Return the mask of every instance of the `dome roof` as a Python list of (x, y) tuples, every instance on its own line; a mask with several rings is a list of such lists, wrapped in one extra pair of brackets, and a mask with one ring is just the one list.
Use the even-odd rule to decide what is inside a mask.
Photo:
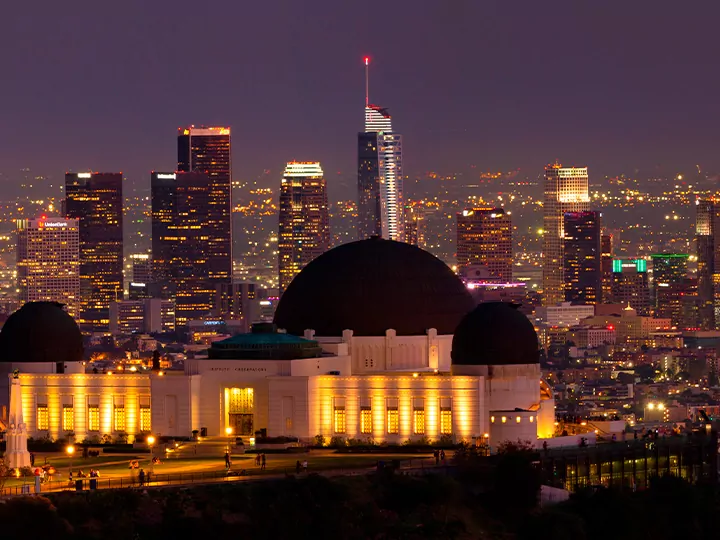
[(518, 310), (518, 305), (505, 302), (488, 302), (479, 305), (462, 319), (454, 334), (451, 353), (452, 363), (458, 365), (498, 365), (539, 363), (539, 344), (537, 335), (532, 324), (527, 317)]
[(63, 309), (62, 304), (54, 302), (28, 302), (9, 317), (0, 331), (0, 362), (71, 362), (82, 361), (84, 352), (82, 335), (73, 318)]
[(384, 336), (387, 329), (394, 329), (398, 335), (424, 335), (428, 329), (435, 328), (440, 335), (451, 335), (461, 318), (475, 306), (472, 298), (462, 282), (445, 263), (426, 251), (406, 243), (376, 238), (341, 245), (325, 253), (311, 262), (296, 276), (282, 296), (277, 308), (274, 322), (289, 333), (301, 336), (305, 329), (313, 329), (318, 336), (340, 336), (344, 330), (352, 330), (355, 336)]

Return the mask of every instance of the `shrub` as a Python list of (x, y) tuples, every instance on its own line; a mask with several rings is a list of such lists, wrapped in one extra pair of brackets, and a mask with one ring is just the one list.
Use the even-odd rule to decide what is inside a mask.
[(116, 433), (116, 435), (114, 443), (117, 444), (127, 444), (128, 440), (128, 435), (125, 431), (121, 431)]
[(416, 440), (408, 439), (402, 443), (404, 447), (405, 446), (430, 446), (431, 442), (429, 438), (425, 435)]
[(343, 437), (339, 436), (333, 436), (330, 440), (329, 446), (333, 448), (335, 448), (347, 446), (346, 441)]
[(99, 435), (86, 435), (82, 441), (82, 444), (89, 445), (95, 445), (100, 444), (100, 439)]
[(278, 444), (295, 443), (299, 442), (299, 439), (295, 437), (279, 436), (275, 437), (260, 437), (256, 438), (255, 443), (258, 444)]
[(320, 447), (326, 446), (325, 445), (325, 437), (319, 434), (314, 437), (314, 445)]
[(364, 447), (368, 447), (377, 446), (374, 440), (370, 436), (366, 439), (357, 438), (359, 439), (352, 438), (348, 438), (346, 442), (347, 446), (357, 447), (359, 446)]
[(452, 434), (443, 434), (435, 443), (436, 446), (452, 446), (454, 443), (454, 438)]
[(101, 444), (110, 444), (112, 443), (112, 439), (111, 435), (107, 434), (103, 434), (101, 438)]

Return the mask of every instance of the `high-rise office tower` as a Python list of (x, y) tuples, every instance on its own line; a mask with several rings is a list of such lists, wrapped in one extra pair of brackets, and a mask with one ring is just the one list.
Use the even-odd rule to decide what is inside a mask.
[(230, 284), (224, 284), (219, 286), (216, 291), (215, 310), (215, 315), (226, 320), (237, 320), (242, 319), (244, 323), (244, 331), (249, 332), (251, 328), (252, 323), (259, 321), (260, 314), (258, 293), (260, 289), (255, 283), (235, 282)]
[(647, 263), (644, 259), (622, 260), (613, 260), (613, 276), (611, 298), (612, 303), (628, 305), (637, 311), (638, 315), (649, 315), (650, 299), (649, 281), (647, 271)]
[(36, 301), (53, 301), (65, 304), (70, 315), (75, 316), (80, 289), (80, 261), (78, 220), (43, 216), (34, 220), (18, 220), (16, 224), (17, 238), (17, 285), (20, 303)]
[(417, 206), (406, 205), (405, 210), (404, 224), (405, 232), (405, 242), (424, 249), (426, 244), (426, 226), (424, 208)]
[(605, 303), (609, 302), (611, 297), (612, 269), (612, 262), (614, 257), (613, 244), (614, 238), (612, 234), (602, 234), (601, 239), (601, 260), (602, 282), (602, 302)]
[(67, 217), (79, 220), (80, 266), (80, 299), (77, 320), (82, 329), (86, 331), (107, 331), (109, 327), (109, 304), (123, 297), (123, 212), (122, 173), (65, 173), (65, 210)]
[(202, 210), (206, 217), (208, 239), (204, 254), (207, 258), (208, 277), (214, 282), (230, 283), (232, 275), (232, 248), (231, 155), (231, 131), (229, 127), (190, 127), (178, 129), (178, 171), (183, 172), (198, 171), (206, 173), (209, 181), (209, 192), (206, 200), (207, 210)]
[(687, 279), (689, 254), (653, 254), (651, 257), (653, 265), (653, 281), (655, 317), (660, 318), (670, 318), (675, 326), (682, 325), (682, 298), (688, 291)]
[(279, 284), (281, 295), (292, 280), (309, 262), (329, 249), (330, 242), (329, 216), (326, 186), (320, 162), (288, 162), (282, 178), (279, 200), (279, 225), (278, 248)]
[(697, 282), (698, 314), (701, 329), (712, 330), (716, 328), (716, 323), (720, 318), (720, 201), (712, 199), (696, 200), (696, 232), (697, 254)]
[(365, 57), (366, 82), (365, 127), (358, 135), (358, 239), (365, 239), (373, 236), (402, 241), (405, 233), (404, 222), (402, 160), (402, 136), (393, 131), (391, 117), (387, 109), (370, 104), (367, 82), (369, 59)]
[(697, 288), (698, 278), (688, 277), (683, 280), (682, 285), (683, 290), (680, 299), (681, 310), (680, 327), (684, 329), (697, 328), (701, 327), (698, 307), (698, 301)]
[(186, 326), (189, 320), (202, 319), (212, 314), (217, 286), (224, 282), (212, 271), (218, 268), (212, 264), (218, 260), (208, 255), (217, 244), (211, 244), (212, 221), (217, 215), (211, 205), (213, 187), (206, 173), (198, 171), (189, 172), (167, 173), (153, 172), (151, 178), (152, 234), (152, 246), (157, 285), (161, 297), (176, 299), (175, 313), (177, 326)]
[(135, 253), (129, 255), (131, 275), (130, 276), (130, 280), (134, 282), (147, 283), (151, 283), (153, 279), (152, 274), (152, 260), (149, 254), (145, 253)]
[(484, 207), (467, 209), (457, 214), (457, 263), (460, 273), (469, 266), (486, 268), (490, 276), (500, 282), (512, 282), (512, 225), (510, 216), (501, 208)]
[(135, 300), (146, 298), (150, 298), (157, 294), (157, 290), (154, 284), (152, 265), (152, 260), (149, 254), (145, 253), (135, 253), (129, 255), (129, 261), (126, 265), (126, 281), (129, 281), (128, 288), (128, 299)]
[(588, 175), (586, 167), (576, 167), (564, 168), (557, 162), (545, 167), (544, 209), (543, 268), (543, 304), (547, 306), (556, 304), (563, 301), (565, 297), (563, 248), (565, 235), (563, 217), (566, 212), (580, 212), (589, 210)]
[(602, 291), (601, 252), (601, 213), (596, 211), (586, 211), (582, 212), (565, 212), (563, 225), (564, 231), (563, 253), (565, 296), (565, 300), (578, 304), (596, 304), (601, 303)]

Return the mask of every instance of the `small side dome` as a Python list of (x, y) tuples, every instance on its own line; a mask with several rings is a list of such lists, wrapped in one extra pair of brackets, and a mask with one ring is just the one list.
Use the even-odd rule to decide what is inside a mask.
[(456, 365), (510, 365), (539, 363), (539, 341), (533, 326), (527, 317), (518, 310), (518, 305), (505, 302), (487, 302), (479, 305), (462, 319), (454, 333), (451, 353), (452, 363)]
[(63, 308), (62, 303), (39, 301), (27, 303), (9, 317), (0, 332), (0, 362), (49, 362), (62, 363), (82, 361), (84, 352), (82, 335), (75, 321)]

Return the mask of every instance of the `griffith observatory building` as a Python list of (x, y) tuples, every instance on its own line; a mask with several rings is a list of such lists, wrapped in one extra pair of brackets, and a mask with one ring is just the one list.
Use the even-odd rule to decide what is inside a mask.
[(0, 334), (0, 402), (8, 429), (8, 455), (12, 462), (12, 446), (25, 437), (61, 439), (71, 432), (77, 439), (126, 434), (131, 442), (138, 433), (189, 438), (194, 430), (210, 436), (223, 436), (229, 426), (234, 435), (252, 437), (258, 431), (310, 441), (318, 436), (392, 443), (423, 439), (497, 443), (551, 437), (554, 429), (554, 402), (548, 385), (541, 379), (538, 338), (530, 321), (510, 303), (475, 304), (462, 281), (443, 262), (422, 249), (404, 243), (374, 238), (338, 246), (309, 263), (293, 280), (279, 302), (273, 323), (255, 324), (251, 332), (213, 343), (206, 354), (185, 360), (184, 370), (155, 370), (149, 373), (88, 373), (83, 362), (82, 335), (72, 318), (57, 303), (30, 302), (10, 316)]

